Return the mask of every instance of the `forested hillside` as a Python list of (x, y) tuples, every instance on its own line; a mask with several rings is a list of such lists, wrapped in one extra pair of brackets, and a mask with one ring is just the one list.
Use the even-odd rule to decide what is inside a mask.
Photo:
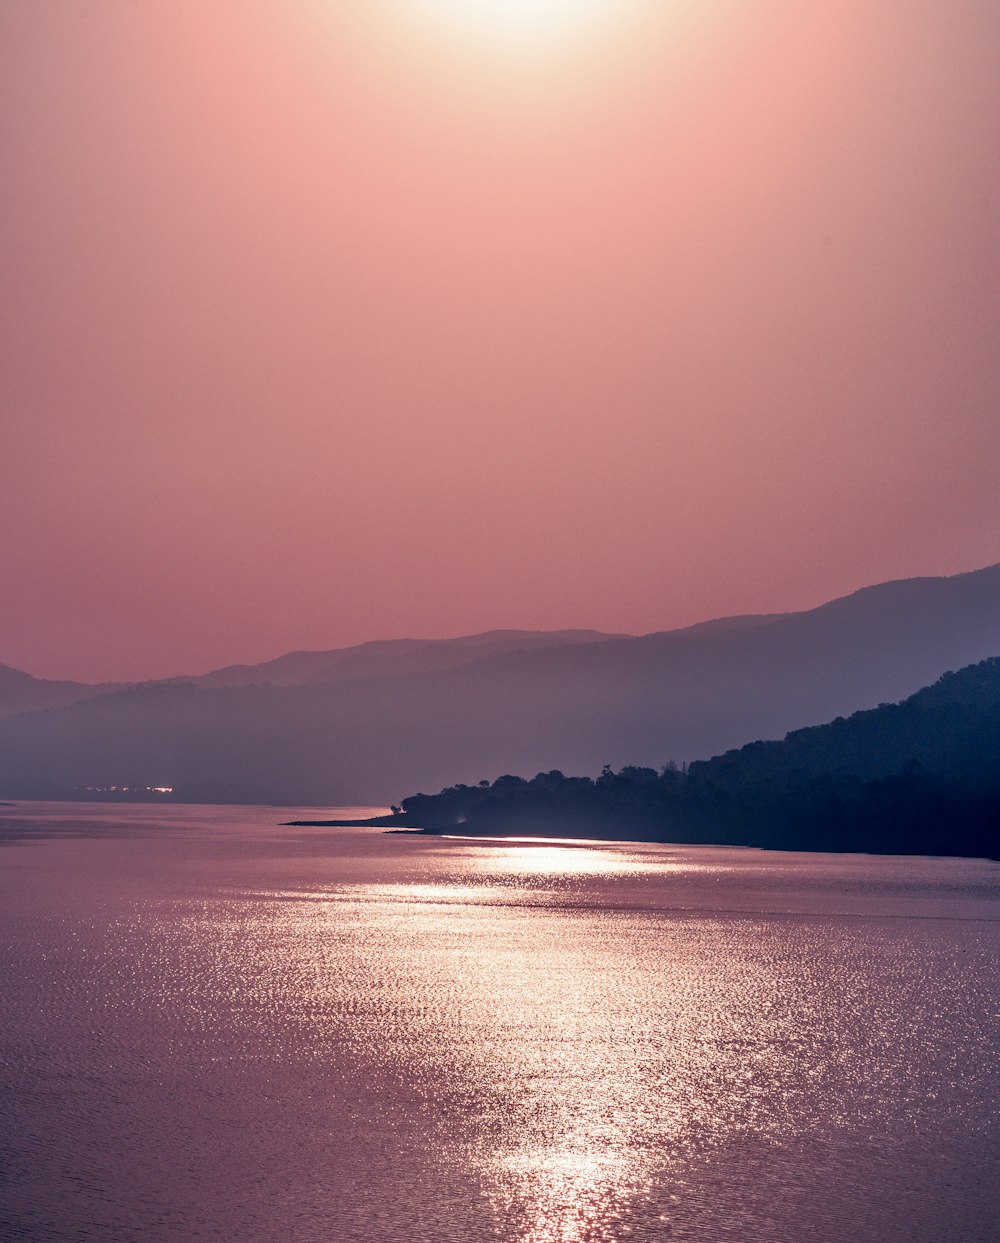
[(753, 845), (784, 849), (997, 856), (1000, 824), (1000, 657), (949, 674), (899, 704), (885, 704), (821, 726), (792, 732), (781, 742), (758, 742), (683, 769), (627, 766), (616, 772), (609, 767), (596, 779), (545, 772), (528, 781), (507, 775), (492, 783), (452, 787), (435, 796), (415, 795), (401, 803), (400, 822), (429, 829), (481, 834), (546, 834)]

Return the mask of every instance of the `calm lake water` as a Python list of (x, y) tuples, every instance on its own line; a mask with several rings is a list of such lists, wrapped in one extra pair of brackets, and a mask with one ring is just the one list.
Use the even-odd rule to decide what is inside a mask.
[(987, 862), (772, 854), (730, 849), (585, 844), (473, 843), (362, 831), (282, 828), (275, 809), (20, 804), (0, 810), (0, 1234), (2, 1239), (260, 1243), (516, 1240), (525, 1243), (643, 1240), (701, 1243), (994, 1243), (1000, 1236), (997, 1201), (1000, 867)]

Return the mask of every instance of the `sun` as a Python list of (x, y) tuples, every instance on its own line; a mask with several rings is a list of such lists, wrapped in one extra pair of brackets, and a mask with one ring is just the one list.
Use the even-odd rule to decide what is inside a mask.
[(561, 42), (572, 42), (591, 33), (621, 8), (622, 0), (412, 0), (425, 18), (454, 35), (494, 45), (519, 46), (527, 50)]

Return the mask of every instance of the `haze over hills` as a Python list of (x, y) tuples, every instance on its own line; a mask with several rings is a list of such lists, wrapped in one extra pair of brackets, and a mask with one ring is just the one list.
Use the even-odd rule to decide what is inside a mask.
[(1000, 565), (956, 577), (911, 579), (870, 587), (804, 613), (735, 619), (637, 638), (574, 632), (539, 635), (504, 632), (458, 640), (365, 645), (338, 653), (298, 653), (249, 669), (240, 666), (195, 679), (154, 683), (0, 721), (0, 796), (71, 796), (83, 786), (167, 785), (186, 800), (313, 803), (391, 802), (408, 793), (513, 772), (548, 770), (597, 773), (602, 767), (698, 759), (909, 695), (947, 672), (1000, 653)]
[(89, 698), (114, 692), (123, 688), (124, 683), (89, 684), (72, 681), (40, 679), (6, 665), (0, 664), (0, 718), (22, 713), (63, 706)]
[(326, 683), (364, 677), (379, 677), (436, 671), (457, 668), (489, 654), (600, 642), (614, 636), (591, 630), (532, 631), (495, 630), (480, 634), (441, 640), (408, 639), (375, 641), (343, 649), (293, 652), (258, 665), (233, 665), (196, 677), (171, 680), (207, 688), (265, 685), (286, 686)]
[(86, 683), (40, 679), (8, 666), (0, 665), (0, 717), (62, 706), (121, 690), (160, 685), (184, 685), (213, 688), (271, 685), (286, 686), (327, 683), (353, 678), (412, 673), (459, 667), (490, 653), (597, 642), (614, 636), (591, 630), (532, 631), (500, 630), (443, 640), (409, 639), (374, 641), (342, 649), (292, 652), (256, 665), (236, 664), (198, 675), (186, 675), (134, 683)]

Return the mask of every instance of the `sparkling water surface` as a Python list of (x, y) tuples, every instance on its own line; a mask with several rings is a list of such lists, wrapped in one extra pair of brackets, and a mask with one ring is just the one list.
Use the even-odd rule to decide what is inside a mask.
[(294, 812), (263, 808), (24, 804), (0, 809), (0, 1239), (256, 1243), (506, 1240), (539, 1243), (658, 1239), (696, 1243), (994, 1243), (999, 1238), (997, 998), (1000, 994), (1000, 866), (982, 861), (783, 854), (732, 849), (584, 843), (488, 843), (349, 830), (280, 827)]

